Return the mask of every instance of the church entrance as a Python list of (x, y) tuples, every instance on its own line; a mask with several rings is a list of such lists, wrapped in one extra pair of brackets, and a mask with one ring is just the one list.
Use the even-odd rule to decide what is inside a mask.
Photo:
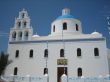
[(67, 67), (58, 67), (57, 70), (57, 82), (61, 82), (61, 77), (64, 73), (64, 69), (65, 71), (66, 76), (67, 74)]

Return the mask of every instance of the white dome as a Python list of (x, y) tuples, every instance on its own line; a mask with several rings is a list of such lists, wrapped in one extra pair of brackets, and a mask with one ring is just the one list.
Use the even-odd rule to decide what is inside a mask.
[(100, 33), (98, 32), (94, 32), (90, 34), (100, 35)]
[(34, 35), (31, 37), (39, 37), (39, 35)]

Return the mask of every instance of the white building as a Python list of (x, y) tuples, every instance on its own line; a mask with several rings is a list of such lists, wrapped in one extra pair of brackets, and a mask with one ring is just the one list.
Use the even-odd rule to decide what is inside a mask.
[(60, 78), (63, 73), (65, 73), (68, 77), (72, 76), (75, 77), (79, 77), (83, 76), (87, 77), (100, 76), (100, 75), (104, 76), (108, 74), (109, 74), (108, 63), (107, 56), (107, 52), (106, 39), (100, 33), (96, 32), (94, 32), (90, 34), (85, 34), (82, 32), (82, 28), (80, 20), (74, 18), (74, 16), (70, 15), (70, 10), (66, 8), (62, 10), (62, 15), (58, 17), (55, 21), (52, 22), (51, 27), (51, 33), (47, 36), (45, 36), (33, 35), (33, 29), (30, 24), (30, 19), (26, 10), (23, 10), (19, 12), (19, 16), (15, 19), (15, 23), (13, 28), (10, 29), (10, 35), (8, 47), (9, 59), (13, 61), (7, 68), (5, 74), (6, 75), (10, 76), (11, 74), (20, 76), (24, 76), (28, 75), (33, 76), (42, 76), (47, 73), (48, 73), (49, 78), (49, 82), (60, 82)]

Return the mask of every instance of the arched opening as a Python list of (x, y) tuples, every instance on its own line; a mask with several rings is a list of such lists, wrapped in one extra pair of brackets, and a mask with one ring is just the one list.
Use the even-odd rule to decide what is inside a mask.
[(47, 74), (48, 74), (48, 68), (44, 68), (44, 75)]
[(44, 53), (44, 57), (48, 57), (48, 49), (45, 49)]
[(16, 66), (14, 69), (14, 75), (17, 75), (18, 69)]
[(76, 26), (76, 31), (79, 31), (79, 28), (77, 23)]
[(78, 77), (81, 77), (82, 75), (82, 68), (79, 68), (77, 69), (78, 73)]
[(21, 22), (18, 22), (18, 27), (21, 27)]
[(22, 40), (22, 32), (19, 32), (18, 35), (19, 40)]
[(16, 40), (16, 32), (13, 32), (12, 35), (12, 40)]
[(28, 32), (27, 30), (24, 34), (25, 41), (26, 40), (28, 40)]
[(31, 48), (30, 53), (30, 58), (33, 58), (33, 50)]
[(94, 54), (95, 56), (99, 56), (99, 49), (98, 48), (94, 48)]
[(26, 13), (22, 13), (22, 18), (24, 18), (25, 14)]
[(81, 55), (81, 49), (79, 47), (77, 50), (77, 57), (80, 57)]
[(65, 21), (63, 24), (63, 30), (67, 30), (67, 23)]
[(25, 28), (27, 24), (27, 23), (26, 20), (23, 24)]
[(64, 57), (64, 49), (60, 49), (60, 57)]

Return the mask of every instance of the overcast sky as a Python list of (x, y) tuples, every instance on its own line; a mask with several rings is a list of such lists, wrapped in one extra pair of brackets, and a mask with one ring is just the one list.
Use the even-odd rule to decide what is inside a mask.
[(108, 33), (107, 22), (106, 17), (109, 16), (110, 16), (110, 0), (0, 0), (0, 51), (5, 51), (7, 50), (8, 42), (8, 35), (11, 27), (12, 28), (14, 25), (15, 17), (17, 17), (20, 11), (24, 8), (27, 10), (29, 15), (31, 19), (31, 24), (34, 30), (34, 35), (37, 31), (37, 34), (41, 36), (45, 36), (49, 34), (50, 32), (51, 23), (59, 16), (60, 16), (63, 8), (70, 8), (71, 12), (71, 14), (82, 22), (82, 25), (83, 33), (91, 33), (95, 31), (95, 30), (103, 34), (103, 36), (107, 38), (107, 47), (110, 48), (110, 37)]

